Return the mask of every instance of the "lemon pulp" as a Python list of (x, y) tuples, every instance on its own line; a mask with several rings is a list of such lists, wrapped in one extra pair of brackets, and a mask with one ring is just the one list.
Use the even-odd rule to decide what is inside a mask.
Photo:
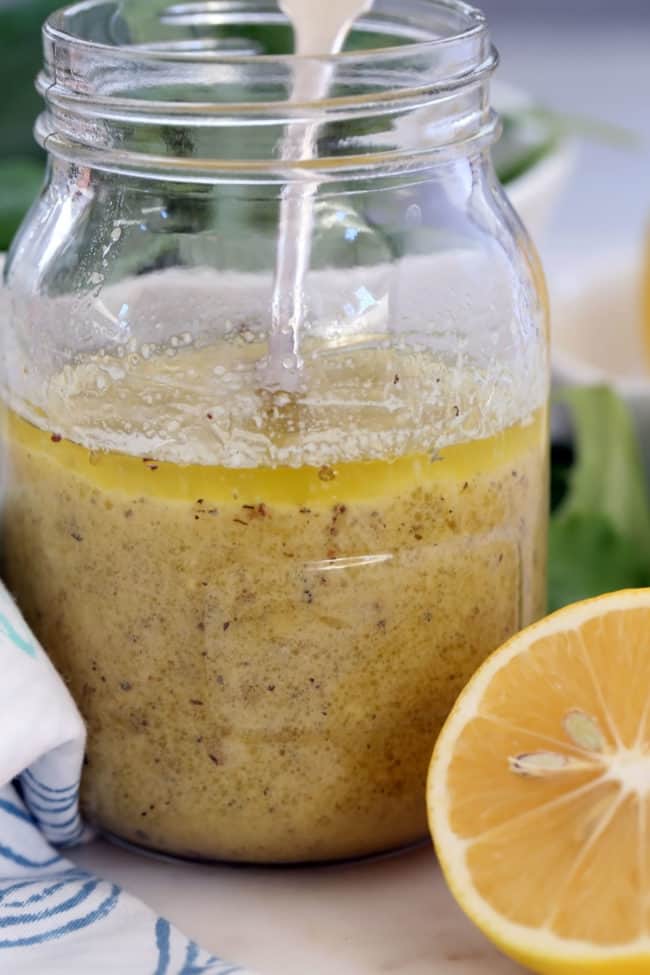
[(462, 693), (438, 740), (431, 766), (428, 793), (430, 822), (440, 862), (459, 904), (499, 947), (534, 971), (548, 975), (642, 975), (650, 970), (649, 859), (647, 820), (650, 807), (649, 708), (647, 690), (650, 671), (647, 637), (650, 621), (650, 589), (606, 594), (565, 608), (517, 635), (487, 660)]

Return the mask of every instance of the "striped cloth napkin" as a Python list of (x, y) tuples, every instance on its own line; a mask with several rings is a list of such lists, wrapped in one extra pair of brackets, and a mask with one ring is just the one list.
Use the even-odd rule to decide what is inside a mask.
[(0, 972), (10, 975), (142, 975), (245, 975), (244, 970), (208, 954), (117, 886), (76, 867), (59, 851), (91, 838), (79, 814), (78, 792), (85, 740), (84, 724), (62, 680), (29, 630), (12, 599), (0, 583), (0, 901)]

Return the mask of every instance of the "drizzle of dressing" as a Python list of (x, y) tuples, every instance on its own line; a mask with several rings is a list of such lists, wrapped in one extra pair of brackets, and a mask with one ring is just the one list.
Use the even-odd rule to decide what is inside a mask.
[[(298, 182), (286, 184), (282, 194), (268, 366), (264, 384), (291, 392), (297, 389), (301, 364), (300, 351), (300, 332), (304, 316), (303, 285), (309, 266), (313, 228), (313, 202), (318, 187), (314, 181), (303, 183)], [(330, 61), (317, 58), (339, 54), (356, 19), (371, 8), (373, 0), (328, 0), (323, 4), (317, 4), (312, 0), (279, 0), (280, 6), (294, 27), (296, 61), (294, 71), (292, 102), (314, 102), (326, 97), (331, 83), (333, 66)], [(282, 157), (305, 160), (315, 159), (317, 124), (294, 123), (290, 126), (282, 148)]]

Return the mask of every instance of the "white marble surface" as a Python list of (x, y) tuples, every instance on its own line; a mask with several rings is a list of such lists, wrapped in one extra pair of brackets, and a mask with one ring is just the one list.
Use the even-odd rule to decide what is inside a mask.
[(447, 891), (432, 851), (428, 847), (383, 860), (333, 867), (264, 869), (215, 867), (156, 861), (99, 841), (84, 849), (74, 851), (75, 862), (123, 885), (168, 918), (201, 945), (232, 961), (247, 965), (261, 975), (423, 975), (516, 975), (523, 970), (500, 956), (464, 918)]

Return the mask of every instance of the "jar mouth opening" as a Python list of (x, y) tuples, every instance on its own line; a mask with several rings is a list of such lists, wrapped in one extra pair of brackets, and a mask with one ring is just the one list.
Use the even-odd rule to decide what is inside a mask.
[[(36, 127), (37, 139), (55, 154), (70, 159), (104, 156), (104, 164), (139, 172), (149, 164), (167, 173), (172, 169), (209, 181), (219, 172), (244, 171), (294, 171), (306, 179), (325, 178), (346, 168), (355, 171), (401, 166), (406, 157), (424, 157), (470, 142), (477, 145), (492, 141), (496, 128), (489, 110), (486, 83), (498, 62), (483, 14), (462, 0), (375, 0), (371, 11), (357, 20), (342, 54), (299, 58), (293, 52), (293, 29), (274, 0), (86, 0), (53, 14), (44, 27), (45, 64), (37, 82), (47, 106)], [(302, 71), (328, 78), (324, 87), (301, 89), (294, 83)], [(318, 152), (306, 158), (299, 139), (286, 137), (318, 132)]]
[[(185, 2), (140, 0), (140, 6), (148, 6), (152, 13), (142, 21), (131, 23), (124, 0), (82, 0), (49, 15), (43, 27), (44, 41), (116, 60), (162, 62), (224, 62), (231, 66), (251, 67), (257, 65), (291, 68), (299, 63), (338, 64), (357, 62), (366, 69), (394, 57), (419, 57), (452, 46), (488, 38), (487, 20), (481, 10), (462, 0), (390, 0), (376, 0), (372, 10), (356, 22), (346, 49), (335, 55), (301, 56), (277, 46), (294, 40), (289, 20), (272, 0), (192, 0)], [(252, 25), (254, 34), (260, 28), (275, 31), (270, 50), (247, 32)], [(370, 46), (374, 34), (380, 41)], [(136, 11), (138, 2), (129, 4)]]

